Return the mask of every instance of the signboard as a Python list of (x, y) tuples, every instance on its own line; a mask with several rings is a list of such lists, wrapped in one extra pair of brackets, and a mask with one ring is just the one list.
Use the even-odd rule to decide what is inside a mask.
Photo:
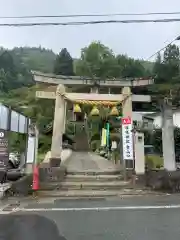
[(105, 147), (106, 146), (107, 138), (107, 131), (104, 127), (102, 130), (101, 144), (101, 147)]
[(8, 132), (6, 130), (0, 129), (0, 168), (7, 166), (9, 158), (8, 140)]
[(133, 160), (133, 144), (132, 127), (132, 119), (130, 118), (122, 118), (122, 134), (123, 150), (123, 159), (126, 160)]
[(54, 92), (38, 91), (36, 91), (36, 97), (38, 98), (51, 99), (55, 99), (56, 97), (56, 93)]

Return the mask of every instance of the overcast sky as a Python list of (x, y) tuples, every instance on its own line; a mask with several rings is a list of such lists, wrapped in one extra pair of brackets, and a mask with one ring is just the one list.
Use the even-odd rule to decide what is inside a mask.
[[(51, 49), (56, 52), (59, 52), (62, 48), (66, 47), (74, 58), (80, 56), (80, 49), (86, 46), (92, 41), (100, 41), (111, 48), (116, 53), (125, 53), (132, 57), (139, 58), (147, 58), (175, 37), (180, 34), (180, 22), (178, 23), (157, 23), (135, 24), (113, 24), (82, 26), (58, 26), (40, 27), (16, 28), (0, 27), (0, 45), (4, 47), (11, 48), (15, 46), (40, 46)], [(1, 6), (0, 11), (0, 16), (11, 16), (34, 15), (49, 15), (72, 14), (125, 13), (156, 12), (161, 12), (180, 11), (180, 0), (111, 0), (41, 0), (5, 0)], [(140, 19), (163, 18), (164, 16), (152, 16), (130, 17), (112, 17), (69, 19), (55, 19), (27, 20), (30, 21), (69, 21), (113, 19)], [(14, 20), (0, 19), (0, 23), (21, 22), (25, 20)], [(178, 16), (166, 16), (164, 17), (179, 17)]]

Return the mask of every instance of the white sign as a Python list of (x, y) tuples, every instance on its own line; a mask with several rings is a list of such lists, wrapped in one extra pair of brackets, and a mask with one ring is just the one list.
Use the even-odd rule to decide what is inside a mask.
[(122, 133), (123, 149), (123, 159), (126, 160), (133, 160), (133, 143), (132, 126), (132, 119), (130, 118), (122, 118)]
[(114, 150), (115, 149), (117, 149), (117, 142), (116, 141), (112, 141), (112, 146), (110, 147)]
[(55, 99), (56, 97), (56, 93), (54, 92), (38, 91), (36, 91), (36, 97), (38, 98), (51, 99)]
[(0, 132), (0, 138), (3, 138), (4, 136), (4, 132)]

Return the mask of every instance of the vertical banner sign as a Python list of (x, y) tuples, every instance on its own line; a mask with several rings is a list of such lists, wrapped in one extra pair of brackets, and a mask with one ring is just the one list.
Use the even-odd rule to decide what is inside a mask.
[(107, 142), (106, 140), (107, 147), (109, 150), (110, 142), (110, 125), (108, 122), (106, 125), (107, 128), (106, 132)]
[(101, 147), (105, 147), (106, 146), (107, 138), (107, 131), (104, 127), (102, 130), (101, 144)]
[(123, 159), (126, 160), (133, 160), (133, 143), (132, 126), (132, 119), (130, 118), (122, 118), (122, 134), (123, 150)]
[(8, 132), (6, 130), (0, 129), (0, 168), (7, 166), (9, 158), (9, 154), (8, 141)]

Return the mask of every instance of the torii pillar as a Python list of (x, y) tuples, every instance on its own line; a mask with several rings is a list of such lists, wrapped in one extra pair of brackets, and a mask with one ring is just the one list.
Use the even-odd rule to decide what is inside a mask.
[(65, 123), (66, 113), (65, 115), (66, 109), (66, 103), (64, 97), (65, 89), (64, 85), (58, 85), (56, 92), (55, 107), (54, 117), (53, 130), (52, 140), (51, 149), (51, 153), (50, 166), (53, 167), (59, 167), (61, 162), (62, 144), (63, 132), (64, 134), (65, 128)]
[[(123, 118), (127, 118), (130, 117), (132, 121), (132, 97), (131, 88), (129, 87), (123, 87), (122, 92), (123, 97), (122, 106), (122, 116)], [(123, 165), (124, 171), (124, 176), (126, 179), (126, 168), (131, 168), (132, 170), (134, 163), (135, 162), (131, 160), (127, 160), (123, 161), (123, 156), (121, 156), (122, 160), (121, 158), (121, 164)], [(123, 149), (120, 150), (123, 151)], [(122, 142), (122, 137), (121, 140)]]
[(129, 87), (123, 87), (122, 92), (123, 97), (122, 106), (122, 115), (124, 118), (129, 117), (133, 118), (132, 117), (132, 97), (131, 88)]

